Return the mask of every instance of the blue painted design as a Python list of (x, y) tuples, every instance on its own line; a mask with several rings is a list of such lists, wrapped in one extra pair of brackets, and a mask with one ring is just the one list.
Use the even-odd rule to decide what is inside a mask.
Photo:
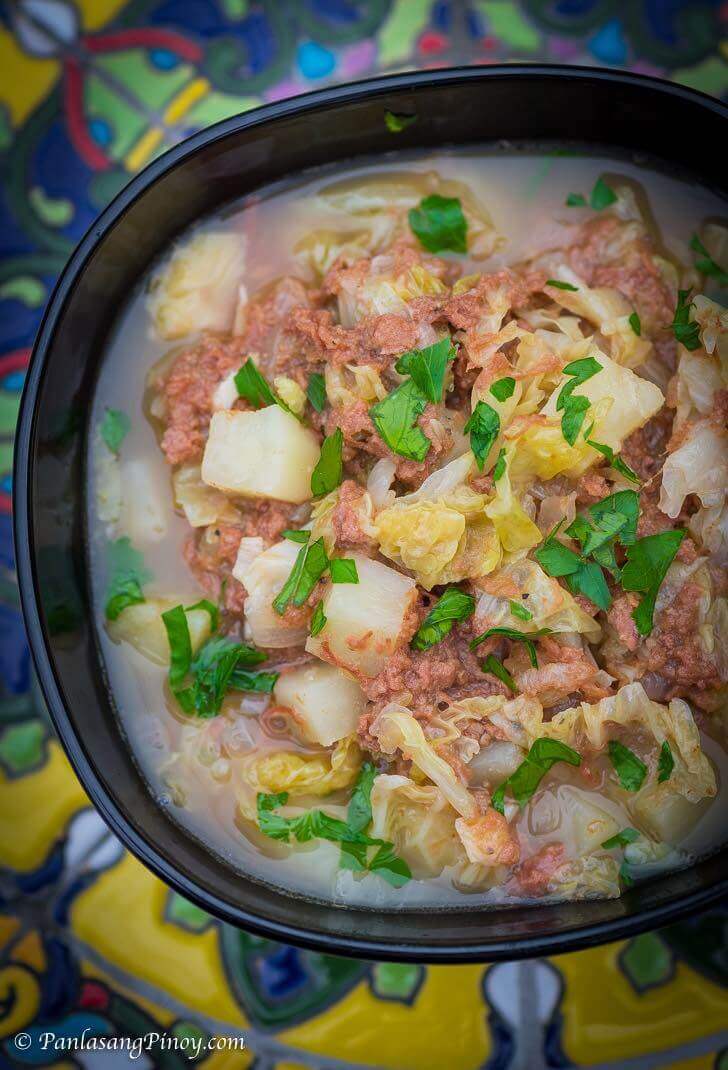
[(111, 125), (101, 118), (97, 117), (90, 120), (89, 124), (89, 130), (91, 135), (96, 142), (103, 147), (107, 147), (111, 144), (113, 133)]
[(12, 494), (12, 473), (7, 473), (0, 480), (0, 491), (8, 495)]
[(446, 0), (438, 0), (433, 9), (431, 15), (432, 26), (442, 33), (446, 33), (450, 30), (452, 22), (452, 13), (450, 3)]
[(315, 42), (310, 41), (299, 45), (297, 52), (298, 65), (302, 74), (310, 80), (326, 77), (334, 70), (336, 63), (335, 57), (332, 52)]
[(12, 523), (10, 517), (6, 515), (0, 515), (0, 567), (12, 573), (15, 568), (15, 563), (12, 530)]
[(10, 373), (4, 378), (0, 384), (0, 388), (6, 391), (20, 393), (22, 389), (25, 379), (25, 370), (17, 370)]
[(589, 48), (592, 54), (601, 62), (612, 65), (621, 65), (627, 60), (627, 46), (623, 34), (622, 26), (619, 20), (615, 19), (605, 24), (589, 42)]
[(16, 608), (0, 603), (0, 633), (3, 637), (0, 646), (0, 685), (12, 694), (19, 695), (28, 690), (30, 679), (30, 657), (21, 614)]
[(178, 66), (180, 61), (179, 57), (174, 53), (166, 49), (158, 48), (150, 51), (149, 58), (152, 65), (163, 71), (168, 71), (172, 70)]
[(10, 1050), (14, 1059), (22, 1065), (35, 1066), (46, 1066), (64, 1059), (63, 1050), (54, 1051), (52, 1046), (46, 1041), (44, 1046), (43, 1034), (52, 1032), (59, 1043), (64, 1039), (81, 1038), (86, 1030), (86, 1037), (109, 1036), (114, 1032), (112, 1025), (99, 1014), (75, 1013), (59, 1021), (48, 1022), (32, 1027), (26, 1031), (31, 1038), (31, 1044), (27, 1050), (22, 1051), (12, 1046)]
[(272, 953), (261, 956), (257, 959), (256, 966), (261, 987), (270, 1000), (282, 1000), (306, 986), (308, 978), (301, 959), (301, 953), (295, 948), (282, 945), (273, 945), (275, 949)]

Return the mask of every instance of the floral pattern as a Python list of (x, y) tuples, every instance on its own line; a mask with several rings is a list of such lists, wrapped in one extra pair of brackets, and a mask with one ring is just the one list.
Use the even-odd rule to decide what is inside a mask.
[[(137, 1038), (154, 1032), (188, 1041), (244, 1034), (246, 1049), (194, 1056), (156, 1042), (135, 1063), (175, 1070), (196, 1061), (205, 1067), (275, 1069), (348, 1067), (437, 1068), (675, 1067), (724, 1070), (728, 1067), (728, 913), (719, 909), (626, 942), (545, 961), (481, 966), (441, 967), (359, 962), (291, 948), (233, 930), (167, 889), (128, 855), (90, 807), (57, 745), (32, 676), (15, 583), (10, 521), (12, 441), (23, 378), (35, 330), (55, 278), (83, 231), (132, 174), (176, 140), (227, 115), (317, 86), (385, 71), (514, 60), (594, 63), (665, 76), (723, 98), (728, 94), (726, 6), (715, 0), (373, 0), (15, 0), (0, 9), (0, 153), (4, 178), (0, 214), (0, 943), (0, 1066), (99, 1066), (92, 1051), (66, 1055), (42, 1048), (41, 1035)], [(21, 1031), (32, 1039), (27, 1049), (15, 1043)]]

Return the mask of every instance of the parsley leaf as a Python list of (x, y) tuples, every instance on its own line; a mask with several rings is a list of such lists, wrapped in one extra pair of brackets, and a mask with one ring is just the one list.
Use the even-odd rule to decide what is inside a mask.
[(448, 251), (467, 253), (467, 223), (463, 213), (459, 198), (444, 197), (437, 194), (433, 194), (420, 201), (418, 207), (411, 209), (408, 214), (410, 227), (424, 248), (433, 253)]
[(581, 206), (586, 207), (588, 203), (586, 198), (583, 194), (571, 192), (567, 196), (565, 202), (566, 206)]
[(602, 365), (593, 357), (586, 357), (567, 364), (562, 370), (564, 375), (568, 376), (569, 380), (561, 390), (557, 399), (556, 408), (558, 412), (563, 410), (562, 423), (562, 433), (565, 439), (570, 446), (574, 445), (584, 420), (586, 412), (590, 405), (588, 398), (574, 395), (575, 388), (590, 379), (602, 369)]
[(517, 688), (511, 675), (505, 667), (494, 655), (490, 654), (485, 659), (481, 665), (483, 672), (490, 673), (503, 682), (512, 692), (517, 693)]
[(122, 444), (131, 427), (131, 420), (125, 412), (115, 409), (107, 408), (99, 429), (102, 439), (112, 453), (118, 454)]
[(635, 753), (617, 740), (610, 740), (608, 744), (609, 757), (621, 783), (622, 787), (631, 792), (635, 792), (639, 790), (647, 774), (647, 767)]
[(282, 532), (282, 537), (287, 540), (295, 543), (304, 544), (308, 542), (310, 537), (310, 531), (305, 529), (289, 529)]
[(664, 782), (670, 779), (675, 764), (673, 754), (668, 740), (664, 740), (662, 744), (658, 760), (658, 782)]
[(396, 370), (402, 374), (409, 374), (425, 397), (434, 404), (442, 401), (446, 370), (449, 362), (455, 359), (457, 352), (449, 336), (429, 346), (405, 352), (397, 361), (395, 365)]
[(510, 600), (509, 605), (512, 615), (524, 621), (528, 621), (533, 619), (533, 614), (522, 603)]
[(384, 115), (384, 119), (387, 130), (391, 133), (399, 133), (401, 132), (417, 121), (418, 116), (415, 114), (395, 113), (389, 110), (385, 110)]
[(535, 644), (533, 640), (553, 634), (550, 628), (542, 628), (526, 633), (505, 627), (495, 627), (487, 630), (475, 638), (470, 643), (470, 649), (474, 650), (487, 639), (493, 636), (500, 636), (513, 641), (521, 641), (526, 647), (530, 662), (534, 668), (538, 666)]
[(489, 405), (482, 401), (478, 401), (463, 430), (470, 435), (470, 444), (479, 470), (483, 470), (486, 460), (500, 431), (500, 419), (498, 413)]
[(303, 605), (328, 567), (329, 562), (325, 549), (323, 538), (319, 538), (313, 543), (302, 546), (298, 554), (291, 572), (281, 590), (272, 603), (274, 610), (281, 616), (290, 602), (297, 607)]
[(602, 842), (601, 847), (607, 850), (619, 847), (623, 847), (634, 842), (639, 838), (640, 834), (637, 830), (631, 827), (626, 827), (615, 835)]
[(493, 471), (493, 480), (496, 482), (502, 477), (506, 469), (506, 452), (505, 447), (502, 447), (499, 452)]
[(325, 615), (322, 602), (317, 603), (317, 604), (311, 619), (310, 634), (312, 637), (318, 635), (323, 629), (327, 623), (327, 619)]
[(728, 273), (719, 266), (712, 258), (697, 234), (693, 234), (690, 244), (692, 250), (700, 255), (701, 259), (697, 259), (694, 266), (700, 273), (708, 277), (715, 278), (719, 286), (723, 287), (728, 286)]
[(526, 757), (519, 767), (497, 788), (492, 797), (491, 804), (499, 813), (504, 814), (505, 791), (509, 788), (515, 800), (522, 809), (537, 789), (543, 777), (556, 762), (564, 761), (573, 766), (578, 766), (582, 763), (579, 753), (560, 741), (542, 736), (533, 743)]
[(595, 184), (590, 195), (590, 207), (595, 210), (600, 211), (617, 201), (617, 196), (613, 189), (599, 176)]
[(637, 312), (633, 310), (628, 319), (629, 324), (636, 336), (641, 336), (641, 321)]
[(335, 558), (330, 561), (330, 573), (332, 582), (336, 584), (359, 584), (359, 579), (356, 564), (353, 559)]
[(153, 578), (152, 573), (145, 567), (143, 555), (133, 547), (130, 538), (123, 536), (108, 545), (108, 565), (110, 576), (105, 611), (107, 620), (116, 620), (122, 611), (128, 606), (145, 602), (142, 586)]
[(639, 484), (639, 478), (632, 468), (623, 461), (621, 457), (615, 454), (612, 448), (605, 444), (599, 443), (587, 437), (586, 443), (600, 453), (607, 459), (611, 467), (632, 482)]
[[(220, 622), (220, 612), (218, 607), (208, 599), (202, 599), (197, 602), (185, 608), (187, 612), (199, 609), (206, 611), (210, 617), (211, 625), (213, 632), (218, 630)], [(250, 661), (249, 664), (254, 664), (260, 661), (266, 660), (266, 656), (250, 647), (245, 648), (257, 656), (257, 660)]]
[(475, 601), (472, 596), (453, 586), (445, 590), (434, 607), (430, 611), (412, 639), (410, 644), (413, 649), (422, 651), (428, 649), (440, 641), (449, 633), (456, 622), (463, 621), (470, 617), (474, 611)]
[(670, 565), (675, 557), (686, 534), (685, 530), (670, 530), (638, 539), (626, 549), (627, 561), (621, 573), (621, 582), (624, 590), (643, 593), (643, 597), (632, 615), (640, 635), (647, 636), (652, 632), (655, 603), (658, 592)]
[(341, 484), (343, 473), (343, 432), (339, 426), (331, 435), (324, 437), (319, 458), (312, 472), (310, 482), (312, 494), (316, 497), (328, 494)]
[(552, 286), (552, 287), (566, 291), (578, 291), (578, 287), (564, 281), (552, 279), (547, 279), (545, 285)]
[(574, 446), (580, 430), (584, 421), (586, 412), (590, 406), (589, 399), (583, 396), (569, 395), (566, 401), (561, 422), (562, 433), (564, 438), (570, 446)]
[[(565, 577), (567, 585), (574, 594), (581, 593), (602, 609), (608, 609), (611, 605), (611, 597), (604, 577), (598, 564), (586, 560), (556, 539), (556, 535), (562, 525), (563, 520), (553, 530), (542, 545), (534, 551), (535, 558), (549, 575), (556, 578)], [(578, 518), (570, 527), (571, 531), (581, 531), (581, 527), (577, 525)]]
[(409, 379), (396, 388), (386, 398), (370, 407), (369, 414), (380, 436), (392, 452), (415, 461), (422, 461), (430, 450), (431, 442), (417, 424), (417, 418), (423, 413), (428, 400), (413, 380)]
[(317, 412), (322, 412), (326, 404), (327, 397), (324, 377), (321, 373), (315, 372), (310, 375), (307, 386), (306, 392), (308, 400)]
[(678, 290), (678, 297), (673, 320), (671, 324), (675, 338), (687, 349), (691, 351), (698, 349), (700, 345), (699, 326), (697, 322), (690, 320), (690, 310), (693, 304), (689, 299), (690, 290)]
[(548, 574), (555, 578), (559, 578), (576, 573), (580, 567), (581, 559), (579, 555), (559, 541), (556, 536), (563, 523), (562, 520), (548, 535), (543, 544), (534, 551), (534, 557)]
[(490, 392), (498, 401), (502, 402), (508, 399), (513, 395), (515, 388), (515, 379), (512, 377), (504, 377), (491, 384), (490, 388)]
[(272, 405), (280, 402), (266, 380), (258, 369), (253, 360), (249, 358), (236, 374), (234, 380), (239, 395), (247, 400), (256, 408)]
[(582, 561), (576, 571), (566, 577), (566, 583), (573, 594), (582, 594), (600, 608), (606, 611), (611, 607), (612, 602), (611, 595), (602, 571), (600, 567), (596, 562)]

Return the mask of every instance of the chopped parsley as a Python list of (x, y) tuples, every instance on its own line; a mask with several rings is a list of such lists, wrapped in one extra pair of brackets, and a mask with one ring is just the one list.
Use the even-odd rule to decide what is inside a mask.
[(470, 435), (470, 443), (478, 468), (482, 471), (488, 456), (500, 432), (500, 418), (497, 412), (485, 402), (479, 400), (464, 427), (464, 432)]
[(513, 395), (515, 388), (515, 379), (509, 376), (500, 379), (491, 384), (490, 388), (490, 392), (498, 401), (503, 402), (508, 399)]
[(312, 472), (310, 482), (312, 494), (316, 497), (328, 494), (341, 484), (343, 473), (343, 432), (339, 426), (331, 435), (324, 437), (319, 458)]
[(309, 378), (306, 391), (307, 397), (314, 409), (318, 412), (322, 412), (326, 404), (327, 397), (324, 376), (320, 373), (314, 371)]
[(285, 612), (287, 606), (291, 603), (295, 606), (303, 605), (329, 566), (329, 562), (322, 537), (301, 547), (291, 572), (281, 590), (272, 603), (274, 610), (281, 615)]
[(304, 544), (308, 542), (310, 537), (310, 531), (305, 529), (298, 530), (296, 529), (289, 529), (282, 532), (282, 537), (289, 541), (300, 544)]
[(115, 409), (107, 408), (99, 429), (102, 439), (112, 453), (118, 454), (122, 444), (131, 427), (131, 420), (125, 412)]
[(496, 482), (502, 477), (506, 469), (506, 452), (505, 447), (502, 447), (499, 452), (493, 471), (493, 480)]
[(509, 606), (512, 615), (524, 621), (528, 621), (533, 619), (533, 615), (526, 606), (519, 602), (510, 599)]
[(239, 396), (243, 397), (252, 405), (257, 408), (280, 403), (272, 389), (251, 358), (250, 357), (234, 376), (234, 380)]
[(152, 573), (146, 568), (142, 553), (134, 548), (129, 537), (123, 536), (108, 545), (108, 563), (110, 578), (106, 596), (105, 615), (108, 620), (116, 620), (123, 610), (128, 606), (145, 602), (142, 586), (153, 578)]
[(646, 536), (633, 542), (626, 550), (627, 561), (621, 573), (621, 582), (625, 591), (642, 593), (642, 598), (632, 615), (640, 635), (645, 636), (650, 634), (654, 625), (654, 612), (657, 595), (670, 565), (674, 559), (686, 534), (685, 530), (669, 530), (660, 533)]
[(629, 324), (635, 335), (641, 336), (641, 321), (637, 312), (633, 310), (628, 319)]
[(369, 414), (379, 435), (392, 452), (415, 461), (423, 461), (432, 444), (417, 423), (418, 417), (423, 413), (427, 403), (427, 399), (413, 379), (409, 379), (396, 388), (386, 398), (370, 407)]
[(444, 197), (437, 194), (433, 194), (421, 200), (418, 206), (409, 211), (408, 216), (410, 227), (422, 246), (430, 252), (435, 253), (446, 251), (461, 253), (467, 253), (467, 224), (459, 198)]
[(561, 425), (564, 438), (570, 446), (574, 446), (585, 417), (586, 412), (590, 406), (590, 402), (588, 398), (574, 394), (574, 390), (602, 370), (602, 365), (593, 357), (586, 357), (567, 364), (563, 369), (563, 374), (569, 377), (569, 381), (562, 388), (557, 399), (556, 409), (563, 412)]
[(637, 792), (641, 787), (647, 774), (647, 767), (633, 751), (618, 741), (610, 740), (608, 744), (608, 754), (622, 787), (629, 792)]
[(639, 838), (640, 834), (637, 830), (631, 827), (626, 827), (615, 835), (602, 842), (601, 847), (604, 849), (609, 850), (620, 847), (624, 847), (634, 842)]
[(288, 802), (288, 792), (273, 794), (257, 793), (257, 812), (259, 828), (265, 835), (283, 842), (295, 841), (303, 844), (317, 838), (339, 843), (341, 848), (340, 863), (341, 868), (362, 872), (366, 871), (376, 873), (394, 887), (400, 887), (412, 878), (407, 862), (395, 855), (394, 845), (387, 841), (370, 837), (365, 830), (372, 821), (371, 792), (376, 770), (372, 763), (366, 761), (362, 766), (350, 800), (345, 821), (333, 817), (320, 809), (312, 809), (294, 818), (284, 817), (274, 811)]
[(555, 578), (565, 578), (566, 584), (573, 594), (582, 594), (603, 610), (611, 607), (611, 596), (600, 566), (595, 562), (591, 561), (562, 544), (556, 537), (563, 520), (552, 531), (542, 545), (534, 551), (535, 558), (548, 574)]
[(359, 579), (356, 564), (353, 559), (335, 558), (330, 561), (330, 573), (332, 582), (336, 584), (359, 584)]
[(592, 190), (588, 202), (584, 195), (579, 193), (569, 193), (565, 202), (567, 206), (579, 206), (584, 207), (588, 206), (597, 211), (600, 211), (616, 202), (618, 198), (614, 190), (600, 177), (596, 181)]
[(556, 762), (563, 761), (574, 766), (581, 765), (581, 755), (561, 741), (542, 736), (533, 743), (526, 757), (519, 767), (497, 788), (492, 797), (491, 806), (503, 815), (506, 789), (510, 788), (512, 796), (521, 808), (525, 806), (537, 789), (543, 777)]
[(700, 258), (695, 261), (695, 268), (703, 275), (715, 279), (720, 287), (724, 287), (728, 286), (728, 273), (713, 260), (708, 251), (697, 234), (693, 234), (690, 244), (690, 249), (699, 254)]
[(673, 320), (671, 324), (674, 336), (685, 348), (691, 351), (698, 349), (700, 345), (699, 324), (690, 320), (690, 310), (693, 304), (689, 299), (690, 289), (678, 290), (678, 297)]
[(405, 352), (396, 362), (396, 370), (402, 374), (409, 374), (423, 395), (431, 402), (438, 403), (442, 401), (446, 370), (449, 362), (455, 359), (457, 352), (449, 336), (429, 346)]
[(384, 119), (387, 130), (391, 133), (400, 133), (417, 121), (417, 114), (396, 113), (389, 110), (385, 110), (384, 115)]
[(607, 459), (611, 467), (632, 482), (639, 484), (639, 478), (632, 468), (618, 456), (610, 446), (587, 438), (586, 440), (587, 444), (600, 453)]
[(481, 665), (483, 672), (492, 674), (509, 688), (512, 692), (517, 693), (517, 688), (511, 675), (502, 663), (494, 655), (490, 654), (485, 659)]
[(412, 639), (410, 644), (413, 649), (423, 651), (428, 649), (446, 637), (455, 623), (468, 619), (475, 610), (475, 601), (472, 596), (453, 586), (445, 590), (434, 607), (430, 611)]
[(525, 645), (531, 664), (535, 669), (538, 665), (537, 655), (534, 640), (552, 634), (552, 630), (548, 628), (542, 628), (526, 633), (505, 627), (495, 627), (487, 630), (472, 640), (469, 649), (474, 650), (487, 639), (493, 636), (497, 636), (521, 642)]
[(658, 762), (658, 782), (662, 783), (669, 780), (674, 768), (675, 763), (670, 744), (668, 740), (664, 740), (661, 747)]
[(546, 280), (546, 285), (551, 286), (560, 290), (577, 292), (579, 288), (565, 281), (550, 279)]
[(318, 602), (311, 619), (310, 634), (313, 638), (322, 631), (326, 624), (327, 620), (323, 607), (323, 602)]

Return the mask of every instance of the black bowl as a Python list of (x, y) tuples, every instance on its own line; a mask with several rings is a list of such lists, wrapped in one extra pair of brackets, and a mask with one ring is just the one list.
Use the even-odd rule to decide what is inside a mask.
[[(636, 886), (619, 900), (490, 910), (465, 909), (400, 913), (336, 907), (283, 893), (239, 874), (178, 825), (153, 800), (120, 731), (94, 638), (85, 547), (84, 450), (91, 396), (108, 333), (125, 298), (157, 253), (193, 220), (232, 199), (311, 166), (399, 148), (520, 139), (588, 141), (652, 155), (683, 171), (700, 166), (696, 181), (718, 188), (725, 169), (716, 147), (724, 141), (728, 109), (714, 100), (677, 86), (640, 77), (599, 70), (533, 66), (505, 66), (407, 74), (339, 87), (270, 105), (217, 124), (167, 152), (130, 182), (84, 237), (62, 275), (46, 311), (29, 368), (16, 439), (15, 530), (18, 573), (26, 624), (41, 685), (62, 743), (84, 787), (109, 826), (135, 855), (177, 891), (222, 919), (273, 938), (343, 954), (398, 960), (449, 961), (507, 959), (560, 952), (626, 936), (698, 910), (728, 892), (727, 849), (685, 870)], [(384, 110), (418, 114), (418, 121), (394, 139), (383, 123)]]

